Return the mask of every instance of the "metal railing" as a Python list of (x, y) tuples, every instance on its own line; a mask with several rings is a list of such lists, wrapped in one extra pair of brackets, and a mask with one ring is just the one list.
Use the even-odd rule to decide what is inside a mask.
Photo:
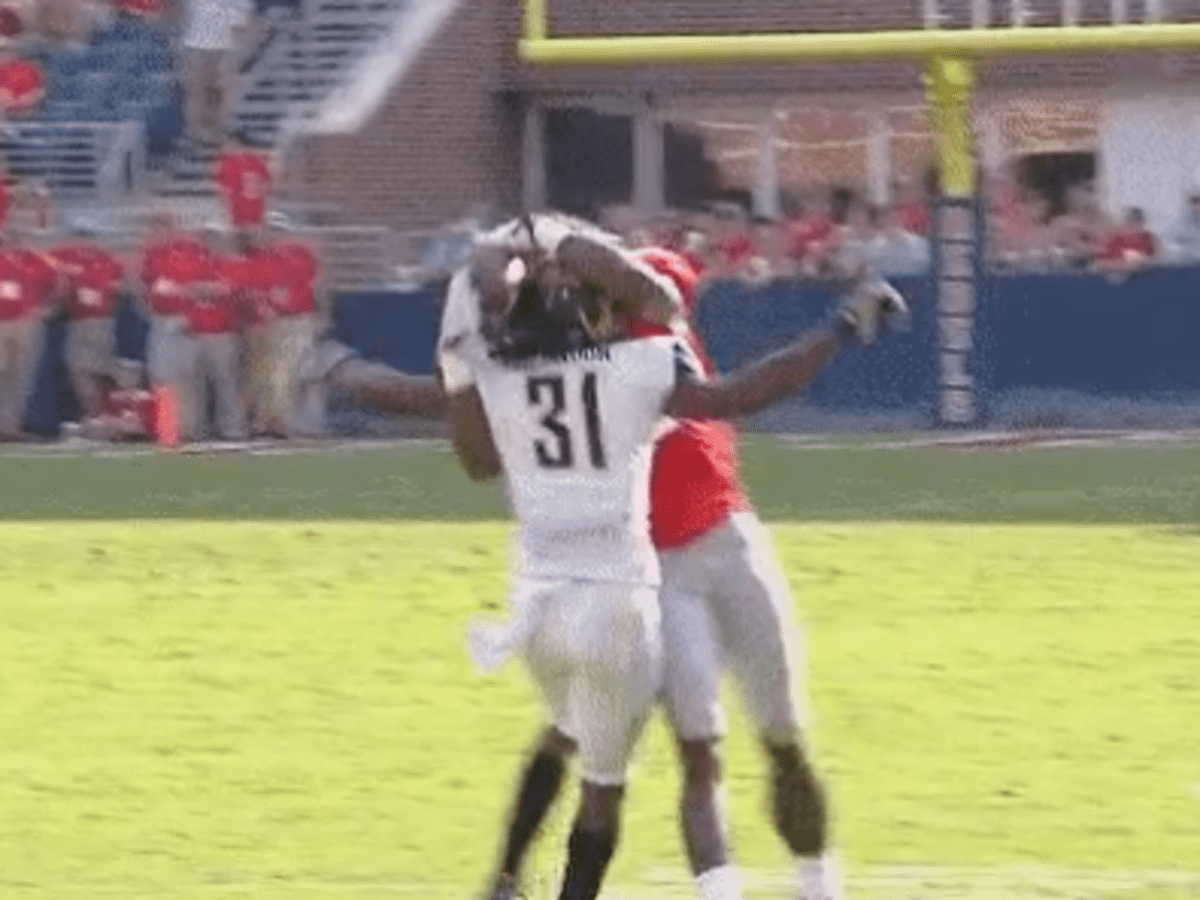
[(43, 183), (61, 199), (113, 199), (140, 189), (145, 170), (145, 139), (143, 122), (131, 121), (115, 123), (88, 123), (30, 122), (10, 123), (0, 135), (0, 154), (5, 160), (9, 176), (21, 180), (34, 180)]
[(326, 283), (335, 290), (356, 290), (373, 289), (396, 282), (396, 275), (392, 260), (394, 237), (392, 230), (383, 226), (324, 226), (299, 229), (298, 233), (312, 241), (319, 249), (324, 268)]

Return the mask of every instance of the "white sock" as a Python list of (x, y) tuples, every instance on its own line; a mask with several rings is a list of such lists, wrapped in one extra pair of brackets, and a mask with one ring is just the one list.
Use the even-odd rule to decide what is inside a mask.
[(701, 900), (742, 900), (740, 874), (736, 866), (727, 864), (706, 871), (695, 877)]
[(845, 900), (844, 874), (839, 858), (828, 852), (818, 857), (801, 857), (799, 873), (800, 897), (804, 900)]

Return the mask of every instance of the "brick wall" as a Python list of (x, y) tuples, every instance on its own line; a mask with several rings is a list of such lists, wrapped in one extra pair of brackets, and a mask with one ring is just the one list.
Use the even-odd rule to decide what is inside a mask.
[(516, 102), (497, 90), (499, 43), (494, 36), (497, 7), (489, 0), (464, 0), (370, 122), (356, 134), (310, 137), (303, 150), (304, 201), (337, 204), (342, 221), (388, 225), (401, 229), (432, 229), (477, 207), (509, 202), (519, 182), (519, 147), (521, 112)]
[[(893, 102), (920, 102), (920, 66), (909, 63), (882, 63), (666, 67), (528, 67), (517, 59), (516, 46), (521, 26), (521, 0), (465, 0), (372, 121), (357, 134), (311, 139), (305, 156), (306, 200), (338, 204), (345, 222), (386, 224), (403, 229), (430, 228), (460, 216), (476, 205), (511, 206), (519, 199), (521, 98), (651, 91), (667, 98), (727, 98), (729, 102), (757, 105), (764, 96), (845, 102), (847, 95), (871, 96)], [(854, 30), (920, 27), (922, 0), (549, 0), (552, 34), (738, 33), (795, 30)], [(1200, 54), (1015, 58), (981, 66), (981, 89), (997, 96), (1019, 96), (1052, 88), (1094, 89), (1115, 81), (1160, 85), (1170, 81), (1200, 82)], [(943, 0), (952, 26), (969, 21), (970, 0)], [(1050, 25), (1059, 0), (1029, 0), (1037, 22)], [(1200, 0), (1171, 0), (1176, 18), (1200, 19)], [(1085, 21), (1101, 22), (1109, 0), (1081, 0)], [(992, 0), (993, 22), (1006, 23), (1010, 0)], [(913, 165), (929, 150), (915, 146)]]

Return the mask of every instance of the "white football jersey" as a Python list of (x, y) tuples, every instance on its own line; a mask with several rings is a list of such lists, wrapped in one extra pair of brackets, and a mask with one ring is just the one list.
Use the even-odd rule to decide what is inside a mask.
[(517, 523), (520, 575), (533, 578), (567, 578), (657, 585), (659, 564), (649, 534), (649, 479), (654, 443), (662, 428), (670, 425), (662, 410), (682, 372), (695, 370), (693, 359), (678, 337), (654, 337), (583, 350), (559, 359), (539, 358), (519, 364), (503, 364), (490, 359), (478, 361), (474, 375), (503, 466)]

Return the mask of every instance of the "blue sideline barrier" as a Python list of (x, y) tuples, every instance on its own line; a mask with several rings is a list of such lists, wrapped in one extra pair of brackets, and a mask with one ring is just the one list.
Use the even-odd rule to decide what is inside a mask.
[[(1139, 399), (1200, 391), (1200, 267), (1145, 270), (1120, 283), (1097, 275), (988, 275), (980, 285), (972, 366), (986, 411), (989, 398), (1022, 389), (1056, 390)], [(819, 379), (808, 396), (812, 404), (823, 409), (851, 412), (906, 409), (927, 413), (932, 422), (938, 391), (938, 326), (931, 278), (904, 278), (896, 282), (911, 300), (914, 316), (912, 331), (869, 350), (853, 350), (840, 357)], [(715, 361), (727, 370), (776, 347), (827, 316), (835, 296), (828, 286), (792, 282), (751, 289), (733, 283), (713, 285), (701, 302), (697, 318)], [(369, 356), (411, 373), (432, 373), (440, 300), (438, 291), (425, 289), (411, 293), (367, 292), (342, 295), (337, 300), (336, 331), (340, 338)], [(63, 365), (63, 324), (57, 320), (48, 327), (47, 344), (27, 422), (32, 432), (50, 436), (77, 412)], [(130, 303), (122, 306), (118, 324), (119, 353), (141, 358), (146, 328)]]

